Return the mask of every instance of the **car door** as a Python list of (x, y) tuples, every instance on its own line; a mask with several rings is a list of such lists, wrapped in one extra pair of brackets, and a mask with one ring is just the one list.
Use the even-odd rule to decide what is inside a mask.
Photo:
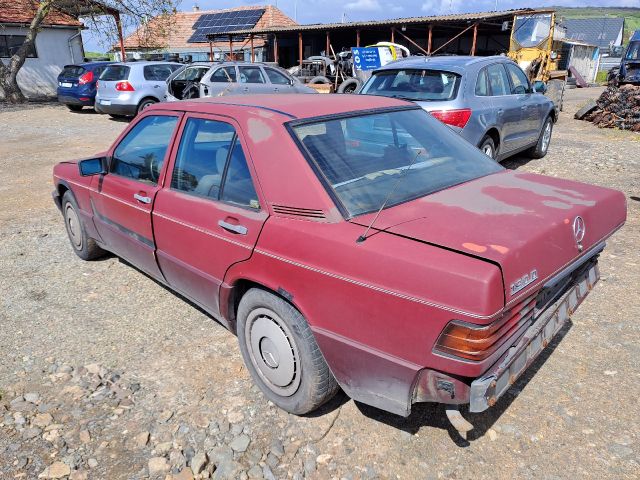
[(158, 262), (166, 279), (171, 286), (209, 311), (219, 313), (219, 289), (229, 266), (250, 257), (262, 227), (268, 216), (258, 195), (250, 164), (250, 157), (238, 125), (232, 119), (193, 114), (186, 117), (174, 160), (170, 166), (171, 176), (166, 185), (157, 195), (153, 213), (154, 232), (156, 237)]
[(269, 84), (263, 71), (259, 66), (238, 66), (239, 80), (239, 93), (246, 94), (258, 94), (273, 93), (273, 86)]
[(292, 79), (288, 77), (284, 74), (271, 67), (264, 67), (264, 70), (271, 84), (273, 93), (296, 93), (295, 87), (293, 85)]
[(237, 91), (238, 88), (236, 66), (223, 66), (214, 69), (208, 77), (203, 78), (200, 87), (200, 97), (207, 97), (220, 96), (232, 94)]
[(520, 68), (514, 64), (506, 63), (505, 66), (510, 78), (511, 86), (511, 93), (517, 100), (520, 105), (522, 116), (523, 142), (523, 146), (529, 145), (537, 141), (541, 127), (541, 115), (539, 102), (536, 101), (536, 95), (532, 91), (528, 78)]
[(486, 68), (491, 94), (491, 101), (496, 111), (497, 121), (501, 134), (501, 140), (500, 153), (503, 154), (520, 148), (523, 144), (524, 129), (521, 122), (522, 116), (521, 104), (519, 104), (511, 94), (511, 85), (504, 67), (502, 63), (495, 63), (490, 65)]
[(101, 238), (109, 249), (151, 275), (158, 278), (163, 278), (155, 260), (155, 244), (151, 220), (151, 213), (155, 197), (162, 184), (165, 170), (164, 166), (174, 140), (181, 114), (173, 112), (156, 113), (140, 116), (109, 153), (109, 173), (96, 179), (95, 189), (91, 190), (90, 197), (96, 227)]

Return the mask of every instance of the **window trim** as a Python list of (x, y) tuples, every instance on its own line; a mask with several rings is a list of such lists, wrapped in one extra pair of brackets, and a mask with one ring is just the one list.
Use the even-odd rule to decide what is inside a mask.
[[(108, 153), (108, 168), (107, 173), (140, 184), (159, 188), (163, 188), (166, 178), (167, 167), (172, 157), (175, 143), (179, 131), (181, 131), (181, 122), (184, 115), (183, 112), (167, 111), (154, 111), (137, 117), (135, 123), (131, 124), (121, 135), (117, 140), (117, 142)], [(152, 116), (175, 117), (177, 120), (166, 150), (161, 169), (159, 170), (158, 182), (149, 182), (143, 181), (127, 176), (118, 174), (113, 171), (113, 163), (115, 159), (115, 152), (121, 144), (136, 126), (145, 119)]]
[[(254, 212), (259, 212), (263, 211), (263, 199), (258, 187), (257, 176), (253, 170), (247, 148), (242, 146), (247, 144), (242, 138), (240, 127), (225, 118), (224, 120), (216, 116), (204, 115), (189, 115), (185, 117), (183, 122), (174, 142), (175, 146), (172, 150), (172, 159), (170, 171), (168, 170), (165, 179), (168, 183), (168, 189), (179, 194), (190, 196), (212, 202), (231, 206)], [(230, 145), (220, 183), (218, 198), (202, 195), (189, 191), (179, 189), (172, 186), (173, 176), (175, 173), (181, 141), (186, 129), (189, 120), (195, 120), (214, 121), (227, 124), (233, 128), (234, 132)], [(222, 200), (221, 197), (225, 186), (227, 173), (232, 153), (238, 141), (240, 138), (240, 148), (242, 148), (245, 159), (252, 183), (254, 189), (258, 198), (259, 208), (254, 208), (250, 206)], [(170, 178), (167, 176), (170, 172)]]

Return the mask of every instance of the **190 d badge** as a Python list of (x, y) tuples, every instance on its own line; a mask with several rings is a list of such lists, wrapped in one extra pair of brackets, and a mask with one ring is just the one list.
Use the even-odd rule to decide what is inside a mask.
[(515, 282), (511, 283), (510, 288), (511, 295), (513, 295), (535, 281), (538, 277), (537, 269), (533, 269), (528, 273), (517, 279)]

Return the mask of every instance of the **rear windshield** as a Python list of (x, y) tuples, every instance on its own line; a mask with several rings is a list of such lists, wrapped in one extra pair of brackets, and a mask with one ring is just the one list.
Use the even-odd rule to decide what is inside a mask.
[(79, 78), (85, 71), (85, 70), (82, 66), (74, 65), (68, 65), (63, 68), (63, 69), (60, 75), (61, 76), (67, 78)]
[(107, 67), (100, 77), (100, 80), (107, 81), (115, 81), (124, 80), (128, 79), (130, 69), (128, 66), (118, 65), (113, 65)]
[(443, 101), (452, 100), (456, 98), (460, 82), (460, 75), (450, 72), (437, 70), (417, 69), (401, 69), (397, 70), (387, 70), (376, 72), (364, 86), (361, 93), (365, 94), (385, 96), (417, 101)]
[(296, 136), (350, 216), (354, 216), (378, 210), (388, 197), (387, 206), (396, 205), (483, 176), (503, 170), (501, 166), (422, 109), (413, 109), (354, 116), (345, 118), (304, 124), (293, 127)]

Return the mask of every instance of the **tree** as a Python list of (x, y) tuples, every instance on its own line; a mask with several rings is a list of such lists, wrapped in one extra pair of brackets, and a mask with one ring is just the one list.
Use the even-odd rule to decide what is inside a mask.
[(103, 37), (103, 43), (110, 45), (116, 45), (118, 37), (118, 28), (114, 19), (106, 15), (109, 11), (114, 10), (121, 12), (121, 25), (124, 31), (135, 31), (139, 35), (147, 30), (148, 19), (152, 19), (155, 26), (153, 33), (154, 43), (160, 43), (160, 37), (168, 35), (171, 29), (172, 19), (180, 0), (79, 0), (75, 1), (63, 0), (25, 0), (25, 4), (31, 4), (34, 15), (29, 25), (24, 42), (10, 57), (7, 63), (0, 61), (0, 93), (4, 94), (5, 100), (11, 103), (18, 103), (27, 101), (17, 82), (17, 75), (24, 64), (28, 54), (34, 47), (36, 38), (41, 27), (46, 24), (47, 17), (53, 9), (69, 13), (85, 11), (90, 13), (82, 19), (91, 28), (96, 30)]

